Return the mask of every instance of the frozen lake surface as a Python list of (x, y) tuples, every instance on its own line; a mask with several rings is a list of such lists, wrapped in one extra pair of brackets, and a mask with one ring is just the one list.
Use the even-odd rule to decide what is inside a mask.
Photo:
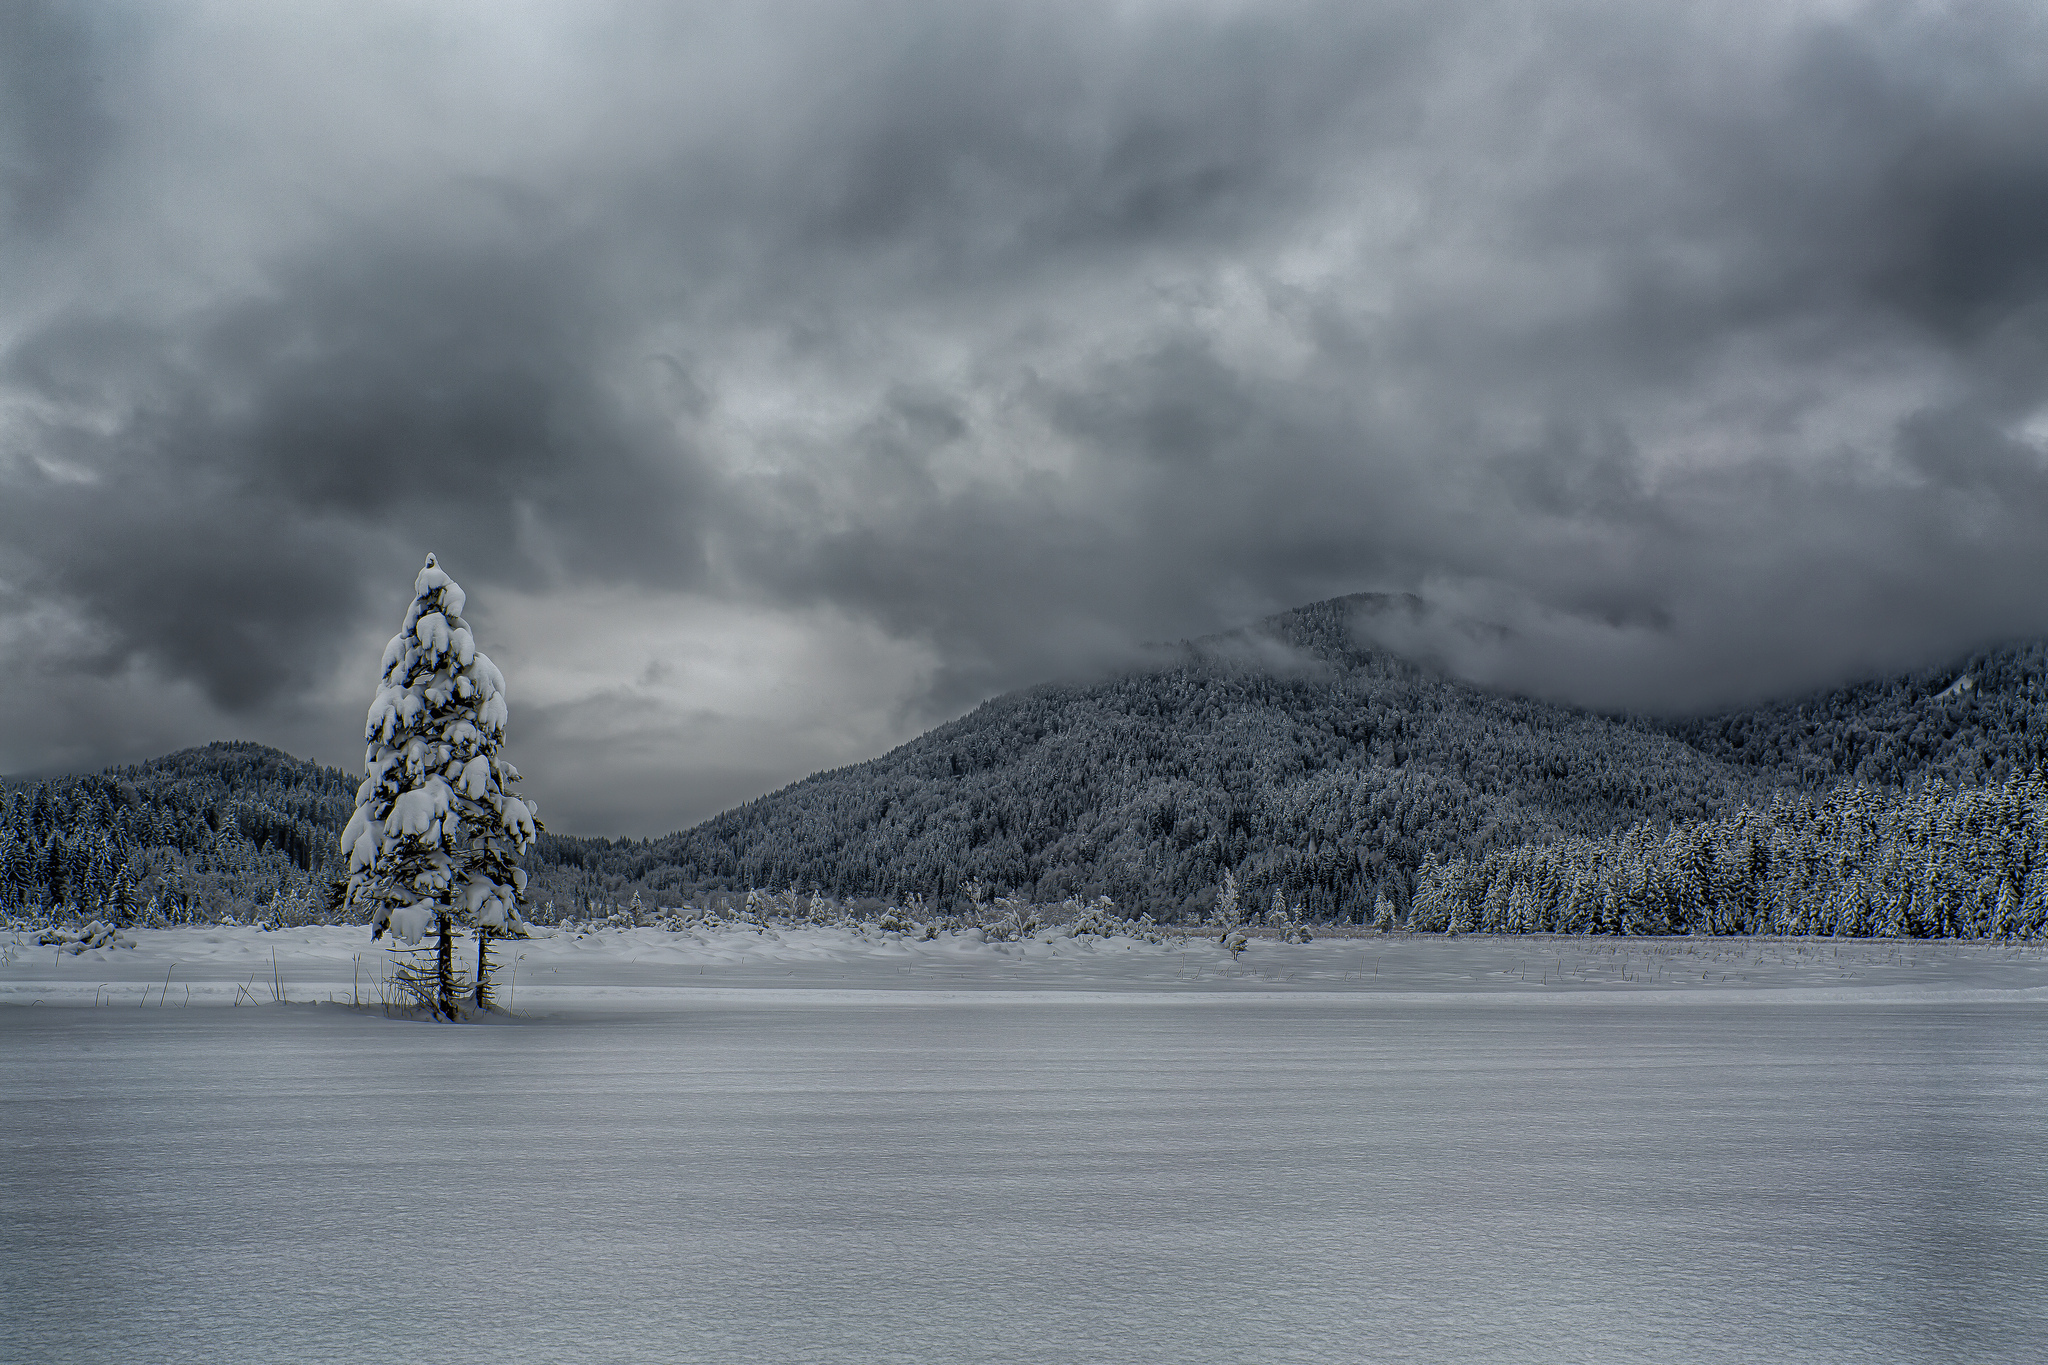
[[(315, 1004), (206, 1009), (141, 1004), (134, 984), (170, 956), (223, 1005), (279, 936), (229, 933), (208, 947), (167, 937), (91, 965), (21, 957), (0, 978), (23, 994), (88, 1006), (0, 1007), (0, 1360), (1019, 1361), (2005, 1361), (2048, 1358), (2048, 1022), (2039, 957), (1871, 948), (1829, 980), (1808, 960), (1755, 961), (1744, 983), (1672, 951), (1642, 980), (1596, 980), (1588, 946), (1564, 990), (1536, 984), (1531, 943), (1422, 940), (1385, 945), (1379, 977), (1343, 963), (1358, 945), (1254, 948), (1244, 974), (1198, 945), (1203, 981), (1150, 945), (1119, 957), (1053, 944), (1030, 975), (1010, 979), (963, 947), (957, 973), (889, 944), (790, 962), (742, 955), (690, 986), (639, 976), (640, 939), (620, 934), (607, 950), (543, 940), (528, 965), (584, 965), (569, 984), (521, 983), (548, 1016), (502, 1025), (441, 1027)], [(303, 984), (365, 945), (309, 932), (282, 960)], [(88, 1007), (115, 975), (126, 1007)]]
[[(1875, 1002), (2006, 999), (2048, 1005), (2048, 945), (1973, 942), (1438, 936), (1324, 937), (1306, 945), (1260, 940), (1236, 957), (1203, 936), (1154, 942), (1045, 934), (1023, 942), (985, 942), (977, 932), (929, 938), (819, 925), (769, 929), (727, 925), (668, 930), (555, 931), (501, 946), (500, 993), (525, 1013), (612, 1008), (665, 1008), (709, 990), (1026, 991), (1211, 994), (1523, 995), (1532, 997), (1630, 995), (1660, 999), (1764, 992), (1778, 997)], [(390, 968), (389, 939), (374, 945), (360, 925), (277, 930), (205, 926), (131, 933), (132, 948), (104, 948), (73, 955), (17, 932), (0, 939), (0, 1004), (179, 1007), (291, 1001), (376, 999), (376, 983)], [(458, 959), (467, 970), (475, 950), (464, 942)]]

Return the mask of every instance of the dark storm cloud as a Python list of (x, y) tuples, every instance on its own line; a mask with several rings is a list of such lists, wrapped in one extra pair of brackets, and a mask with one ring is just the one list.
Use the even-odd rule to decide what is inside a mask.
[[(1437, 608), (1384, 627), (1475, 676), (1605, 705), (1694, 706), (1811, 684), (2048, 627), (2038, 529), (2048, 504), (2047, 22), (2035, 5), (956, 5), (902, 4), (309, 10), (296, 14), (13, 8), (0, 44), (0, 222), (24, 260), (0, 316), (0, 606), (15, 690), (54, 696), (70, 676), (186, 685), (254, 731), (302, 709), (399, 600), (419, 553), (436, 548), (484, 592), (697, 595), (770, 613), (841, 612), (930, 655), (903, 727), (1001, 688), (1122, 657), (1133, 645), (1360, 588), (1420, 590)], [(660, 732), (634, 610), (616, 606), (619, 735)], [(20, 766), (91, 744), (13, 731), (0, 760)], [(704, 771), (752, 772), (743, 754), (701, 752)]]
[(115, 128), (101, 101), (106, 81), (119, 78), (120, 54), (96, 32), (92, 18), (83, 8), (24, 0), (0, 8), (0, 226), (13, 232), (41, 235), (54, 229), (88, 189), (112, 144)]
[[(366, 605), (365, 570), (402, 587), (412, 545), (429, 545), (484, 576), (523, 585), (550, 574), (686, 582), (701, 570), (690, 511), (691, 461), (671, 436), (605, 390), (589, 348), (604, 346), (603, 326), (590, 323), (574, 259), (508, 261), (415, 241), (404, 250), (294, 265), (288, 295), (231, 306), (179, 335), (111, 318), (69, 318), (32, 336), (11, 353), (5, 377), (73, 416), (46, 422), (30, 437), (60, 470), (22, 469), (0, 520), (24, 578), (100, 626), (97, 665), (114, 669), (143, 656), (234, 712), (259, 707), (321, 673)], [(408, 548), (379, 556), (386, 541)]]

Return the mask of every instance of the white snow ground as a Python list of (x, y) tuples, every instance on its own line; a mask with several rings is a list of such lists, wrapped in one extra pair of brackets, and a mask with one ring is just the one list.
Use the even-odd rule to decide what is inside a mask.
[[(1211, 937), (1150, 943), (1124, 938), (1038, 936), (1021, 943), (985, 943), (977, 930), (923, 941), (912, 935), (821, 926), (759, 930), (729, 925), (688, 930), (541, 931), (543, 936), (499, 944), (503, 993), (517, 1013), (530, 1016), (591, 1009), (686, 1007), (707, 989), (1124, 992), (1159, 994), (1331, 993), (1400, 996), (1502, 994), (1583, 998), (1721, 996), (1730, 992), (1821, 992), (1829, 1000), (2010, 999), (2048, 1004), (2048, 945), (1976, 942), (1392, 936), (1325, 938), (1301, 946), (1259, 939), (1235, 959)], [(71, 953), (35, 946), (33, 934), (0, 937), (0, 1003), (144, 1008), (373, 999), (393, 957), (390, 938), (374, 944), (360, 925), (264, 931), (245, 926), (127, 931), (134, 945)], [(473, 944), (458, 949), (465, 971), (473, 966)]]
[(0, 1360), (983, 1361), (2006, 1361), (2048, 1357), (2048, 955), (1986, 945), (1378, 939), (1256, 944), (1236, 963), (1211, 942), (912, 943), (827, 929), (564, 935), (522, 944), (511, 1026), (450, 1028), (317, 1002), (366, 992), (378, 955), (360, 929), (137, 932), (135, 949), (0, 952), (0, 1179)]

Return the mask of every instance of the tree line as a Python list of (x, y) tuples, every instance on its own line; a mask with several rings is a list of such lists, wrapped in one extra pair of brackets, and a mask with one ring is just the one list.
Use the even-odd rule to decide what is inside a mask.
[(1767, 807), (1662, 829), (1640, 824), (1600, 839), (1574, 837), (1439, 863), (1431, 857), (1419, 877), (1408, 922), (1416, 930), (1489, 933), (1752, 934), (1919, 938), (2038, 938), (2048, 934), (2048, 784), (2031, 776), (1973, 788), (1928, 785), (1912, 792), (1853, 783), (1815, 795), (1781, 795)]

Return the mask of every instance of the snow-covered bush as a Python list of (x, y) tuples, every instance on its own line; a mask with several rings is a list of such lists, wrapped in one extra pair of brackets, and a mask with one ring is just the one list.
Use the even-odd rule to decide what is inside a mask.
[[(1083, 907), (1072, 901), (1064, 903), (1078, 911), (1059, 931), (1067, 937), (1095, 936), (1104, 938), (1121, 937), (1154, 944), (1166, 942), (1167, 936), (1148, 913), (1132, 919), (1119, 914), (1114, 902), (1105, 896), (1099, 896)], [(1176, 932), (1175, 937), (1185, 937)]]
[(271, 895), (258, 920), (259, 927), (270, 929), (305, 927), (325, 922), (326, 915), (318, 897), (305, 887), (295, 887), (289, 891), (279, 890)]
[(389, 929), (397, 938), (416, 943), (432, 928), (440, 931), (439, 1002), (443, 1013), (453, 1014), (452, 930), (457, 920), (475, 925), (480, 935), (477, 1003), (488, 1004), (487, 942), (490, 936), (522, 933), (520, 909), (527, 876), (517, 863), (541, 827), (531, 805), (511, 792), (520, 775), (499, 753), (508, 718), (503, 675), (476, 644), (462, 613), (466, 596), (430, 554), (415, 581), (415, 594), (400, 631), (385, 647), (379, 689), (366, 718), (366, 776), (358, 791), (356, 812), (340, 839), (348, 862), (347, 905), (368, 910), (373, 939)]
[(100, 948), (134, 948), (136, 944), (121, 935), (115, 925), (95, 919), (78, 930), (48, 928), (37, 937), (38, 946), (53, 947), (73, 955)]
[(1028, 937), (1041, 929), (1042, 923), (1037, 905), (1016, 897), (998, 897), (994, 903), (995, 914), (982, 925), (986, 939), (994, 941), (1011, 941)]
[(1082, 908), (1080, 912), (1066, 927), (1065, 932), (1070, 938), (1088, 934), (1107, 937), (1117, 933), (1125, 924), (1117, 915), (1114, 902), (1105, 896), (1100, 896)]

